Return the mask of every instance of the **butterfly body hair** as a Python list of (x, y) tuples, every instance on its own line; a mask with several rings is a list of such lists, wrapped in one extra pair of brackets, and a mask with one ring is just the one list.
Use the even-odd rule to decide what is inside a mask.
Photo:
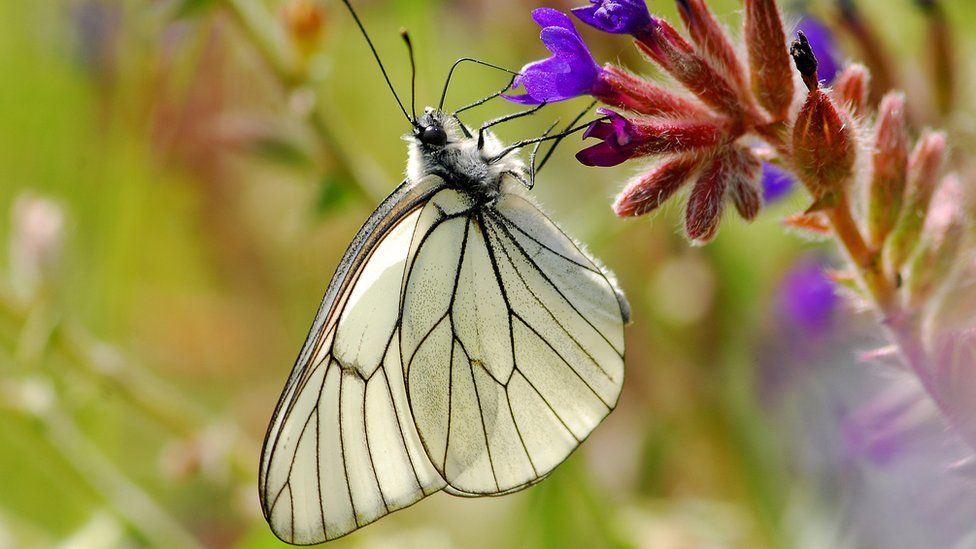
[(447, 137), (444, 143), (428, 143), (416, 132), (405, 135), (404, 139), (410, 144), (406, 175), (409, 181), (416, 182), (430, 175), (440, 176), (450, 187), (466, 192), (478, 205), (490, 205), (496, 201), (505, 178), (519, 176), (525, 174), (525, 165), (516, 155), (510, 155), (497, 158), (505, 146), (489, 131), (484, 131), (482, 146), (469, 128), (462, 128), (461, 124), (442, 111), (428, 107), (422, 115), (418, 117), (417, 124), (421, 131), (426, 128), (441, 128)]

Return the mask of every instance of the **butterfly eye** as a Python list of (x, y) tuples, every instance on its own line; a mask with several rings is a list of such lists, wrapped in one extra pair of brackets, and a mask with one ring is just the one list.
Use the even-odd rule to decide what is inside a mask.
[(445, 130), (441, 127), (437, 125), (431, 125), (423, 128), (420, 133), (419, 137), (422, 142), (427, 145), (444, 146), (447, 141), (447, 136)]

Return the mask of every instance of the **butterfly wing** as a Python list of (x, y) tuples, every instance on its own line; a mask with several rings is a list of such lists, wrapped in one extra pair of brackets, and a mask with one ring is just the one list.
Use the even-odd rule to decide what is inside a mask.
[(431, 198), (419, 216), (404, 281), (400, 336), (409, 402), (420, 438), (431, 463), (448, 484), (446, 491), (461, 495), (493, 495), (521, 489), (545, 477), (578, 446), (616, 405), (623, 380), (623, 327), (627, 315), (625, 303), (610, 276), (526, 198), (505, 192), (494, 207), (475, 207), (464, 194), (445, 188)]
[(398, 328), (400, 295), (405, 261), (424, 205), (445, 183), (438, 177), (429, 177), (414, 185), (403, 183), (370, 216), (345, 254), (329, 286), (309, 334), (281, 396), (265, 439), (259, 474), (259, 494), (265, 516), (275, 534), (285, 542), (304, 545), (335, 539), (443, 488), (444, 481), (429, 462), (417, 435), (407, 399), (400, 358)]

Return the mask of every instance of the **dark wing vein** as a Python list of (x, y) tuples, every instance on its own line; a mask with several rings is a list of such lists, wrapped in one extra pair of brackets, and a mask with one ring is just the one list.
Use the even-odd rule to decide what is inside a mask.
[[(542, 310), (546, 312), (556, 325), (569, 337), (600, 371), (612, 382), (612, 378), (594, 358), (576, 337), (566, 329), (563, 325), (543, 303), (532, 288), (525, 280), (520, 271), (503, 246), (502, 251), (505, 255), (519, 279), (523, 284)], [(549, 347), (599, 399), (603, 402), (602, 398), (589, 383), (586, 382), (575, 368), (556, 350), (548, 339), (544, 337), (522, 317), (513, 311), (509, 314), (517, 318)], [(546, 278), (544, 273), (533, 263), (542, 276)], [(563, 296), (563, 300), (569, 301)]]
[[(593, 328), (607, 343), (616, 354), (622, 358), (622, 354), (616, 351), (616, 348), (606, 335), (591, 322), (563, 292), (530, 255), (511, 233), (504, 222), (498, 224), (509, 239), (526, 259), (543, 278), (577, 314)], [(601, 277), (612, 290), (613, 286), (602, 272), (598, 271), (593, 271)], [(577, 263), (564, 257), (560, 254), (553, 252), (556, 255), (576, 265)]]
[[(494, 210), (495, 217), (504, 224), (514, 229), (543, 248), (569, 262), (602, 276), (604, 274), (594, 265), (587, 265), (579, 262), (559, 252), (527, 232), (520, 227), (503, 213), (497, 210)], [(560, 233), (572, 242), (570, 238), (560, 231)], [(583, 255), (582, 251), (577, 247), (576, 249)]]

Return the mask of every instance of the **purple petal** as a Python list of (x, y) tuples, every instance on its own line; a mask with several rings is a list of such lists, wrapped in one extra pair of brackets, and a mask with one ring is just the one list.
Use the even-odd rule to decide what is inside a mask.
[(551, 27), (558, 27), (563, 28), (572, 32), (578, 34), (569, 16), (558, 10), (551, 8), (538, 8), (532, 11), (532, 17), (542, 28)]
[(827, 277), (822, 263), (814, 259), (808, 259), (798, 263), (787, 274), (779, 290), (780, 301), (779, 306), (780, 314), (784, 319), (813, 336), (823, 335), (831, 328), (838, 303), (838, 297), (835, 293), (833, 282)]
[(598, 167), (610, 167), (618, 165), (630, 159), (632, 155), (632, 151), (624, 150), (610, 145), (609, 143), (603, 142), (582, 150), (576, 154), (577, 160), (584, 165)]
[(765, 203), (772, 203), (786, 196), (792, 189), (794, 185), (794, 178), (790, 173), (775, 165), (768, 163), (763, 163), (762, 170), (762, 183), (764, 199)]
[(572, 13), (583, 22), (605, 32), (617, 34), (636, 34), (646, 29), (652, 19), (643, 0), (591, 0), (592, 5), (571, 9)]
[[(525, 104), (559, 101), (590, 93), (597, 80), (602, 69), (598, 66), (577, 31), (573, 28), (567, 17), (563, 16), (570, 25), (569, 29), (559, 26), (549, 26), (542, 29), (540, 36), (543, 42), (553, 55), (546, 59), (530, 63), (523, 67), (513, 84), (514, 88), (523, 87), (527, 94), (519, 96), (503, 96), (507, 99)], [(550, 12), (556, 10), (548, 10), (538, 18), (549, 20), (553, 19)]]

